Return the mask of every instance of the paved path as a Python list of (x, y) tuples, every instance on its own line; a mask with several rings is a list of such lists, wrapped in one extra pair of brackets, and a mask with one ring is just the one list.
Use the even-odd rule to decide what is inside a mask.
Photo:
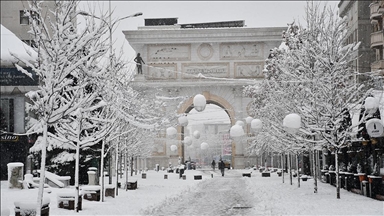
[[(226, 170), (224, 178), (221, 175), (219, 170), (214, 172), (210, 171), (205, 171), (213, 174), (214, 177), (201, 182), (196, 189), (189, 190), (179, 196), (168, 200), (168, 202), (144, 212), (144, 214), (157, 215), (248, 215), (250, 207), (254, 206), (255, 198), (246, 191), (245, 182), (244, 178), (241, 177), (241, 173), (235, 170)], [(162, 206), (168, 206), (165, 208)]]

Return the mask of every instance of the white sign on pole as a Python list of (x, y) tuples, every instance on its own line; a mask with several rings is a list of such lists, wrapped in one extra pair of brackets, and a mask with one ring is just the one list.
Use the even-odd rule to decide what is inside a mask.
[(379, 119), (374, 118), (369, 120), (366, 123), (366, 127), (368, 134), (372, 137), (379, 137), (383, 136), (383, 133), (384, 129), (382, 121)]

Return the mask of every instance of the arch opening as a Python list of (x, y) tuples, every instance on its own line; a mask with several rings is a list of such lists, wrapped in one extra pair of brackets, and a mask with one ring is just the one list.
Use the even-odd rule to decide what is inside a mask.
[[(186, 127), (179, 126), (178, 128), (180, 136), (179, 137), (180, 142), (179, 155), (183, 162), (192, 160), (203, 166), (210, 167), (213, 159), (217, 163), (220, 158), (226, 159), (226, 164), (228, 168), (233, 165), (233, 157), (234, 147), (232, 141), (229, 136), (229, 130), (233, 123), (234, 115), (233, 109), (229, 103), (223, 99), (209, 94), (207, 99), (206, 93), (207, 104), (206, 109), (201, 112), (197, 112), (194, 108), (191, 100), (187, 101), (188, 106), (184, 105), (179, 111), (179, 113), (186, 113), (189, 123)], [(184, 144), (183, 141), (185, 136), (190, 136), (192, 139), (192, 144), (188, 145)], [(203, 150), (201, 148), (201, 143), (207, 142), (210, 148)], [(198, 140), (193, 135), (194, 131), (199, 131), (201, 136)]]

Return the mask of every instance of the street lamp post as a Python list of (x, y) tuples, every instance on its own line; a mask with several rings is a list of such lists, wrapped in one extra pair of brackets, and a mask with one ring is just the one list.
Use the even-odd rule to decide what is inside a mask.
[(113, 61), (113, 57), (112, 59), (113, 54), (112, 47), (113, 42), (112, 37), (113, 29), (114, 25), (120, 21), (128, 18), (137, 17), (143, 15), (142, 11), (131, 15), (126, 16), (118, 19), (112, 23), (111, 8), (111, 2), (109, 2), (109, 13), (110, 11), (109, 18), (109, 22), (108, 22), (103, 19), (99, 17), (84, 11), (81, 11), (78, 13), (79, 15), (88, 16), (98, 19), (102, 21), (106, 24), (107, 24), (109, 31), (109, 52), (110, 64), (110, 68), (112, 71)]
[[(100, 17), (94, 15), (87, 12), (83, 11), (78, 12), (79, 15), (92, 17), (100, 20), (105, 23), (108, 27), (109, 31), (109, 58), (110, 62), (109, 66), (111, 71), (113, 70), (113, 56), (112, 41), (113, 43), (112, 37), (113, 29), (114, 25), (120, 21), (128, 18), (135, 17), (143, 15), (144, 14), (140, 12), (127, 16), (118, 19), (112, 23), (111, 17), (111, 1), (109, 1), (109, 22), (106, 21)], [(105, 201), (104, 200), (104, 174), (103, 167), (101, 167), (102, 183), (101, 198), (101, 202)], [(112, 182), (112, 177), (110, 172), (109, 177), (109, 184), (113, 183)], [(102, 161), (104, 157), (104, 152), (102, 152)], [(118, 190), (117, 183), (116, 184), (116, 190)], [(104, 141), (102, 144), (104, 148)]]

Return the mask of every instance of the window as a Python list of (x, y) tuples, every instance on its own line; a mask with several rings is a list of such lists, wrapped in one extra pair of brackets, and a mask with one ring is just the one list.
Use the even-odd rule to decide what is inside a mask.
[(0, 130), (3, 131), (10, 132), (14, 132), (14, 106), (13, 99), (9, 98), (3, 98), (1, 99), (0, 108)]
[(31, 13), (31, 17), (38, 22), (36, 23), (39, 24), (39, 19), (37, 18), (39, 18), (35, 12), (26, 11), (22, 10), (20, 10), (20, 24), (23, 25), (28, 25), (30, 24), (29, 17), (27, 14), (27, 12), (30, 12)]
[(23, 42), (30, 46), (34, 48), (37, 48), (37, 46), (34, 40), (22, 40)]
[(21, 10), (20, 13), (20, 24), (23, 25), (27, 25), (31, 24), (29, 22), (29, 18), (24, 10)]

